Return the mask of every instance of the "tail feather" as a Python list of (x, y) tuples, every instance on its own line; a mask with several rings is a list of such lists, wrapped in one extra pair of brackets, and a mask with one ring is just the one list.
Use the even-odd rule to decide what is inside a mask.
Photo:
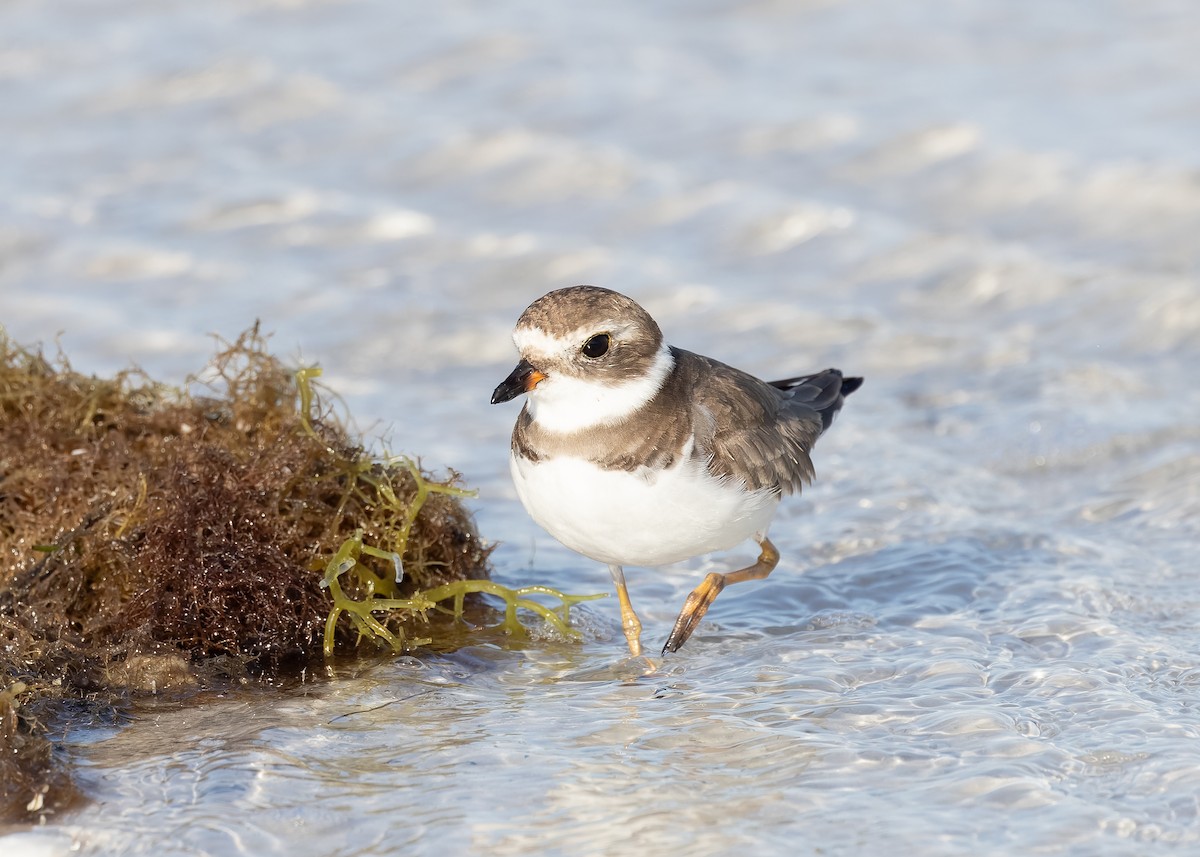
[(809, 406), (820, 415), (822, 422), (822, 431), (827, 430), (840, 410), (846, 396), (858, 389), (863, 383), (863, 377), (844, 377), (840, 369), (830, 368), (809, 375), (769, 382), (770, 386), (791, 393), (792, 400)]

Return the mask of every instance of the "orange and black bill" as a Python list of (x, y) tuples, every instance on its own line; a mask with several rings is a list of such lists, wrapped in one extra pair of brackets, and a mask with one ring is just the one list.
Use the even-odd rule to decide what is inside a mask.
[(522, 394), (531, 390), (547, 376), (535, 369), (527, 359), (521, 359), (515, 368), (503, 382), (496, 387), (491, 398), (491, 403), (495, 404), (511, 400)]

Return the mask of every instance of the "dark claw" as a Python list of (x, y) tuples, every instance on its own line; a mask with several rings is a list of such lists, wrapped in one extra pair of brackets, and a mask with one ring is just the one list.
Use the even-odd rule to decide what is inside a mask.
[(684, 629), (678, 622), (672, 631), (664, 645), (661, 652), (662, 656), (678, 651), (691, 635), (692, 629), (688, 628)]
[(662, 650), (662, 655), (676, 652), (686, 643), (713, 602), (727, 584), (724, 576), (711, 572), (700, 585), (688, 597)]

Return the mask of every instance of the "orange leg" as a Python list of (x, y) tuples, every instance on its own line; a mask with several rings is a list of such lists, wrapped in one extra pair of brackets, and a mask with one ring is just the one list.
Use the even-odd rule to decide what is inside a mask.
[(744, 581), (764, 579), (774, 570), (781, 556), (765, 534), (758, 542), (761, 549), (757, 562), (751, 566), (725, 574), (709, 573), (701, 584), (690, 593), (663, 648), (663, 654), (677, 651), (689, 638), (713, 602), (727, 585)]
[(642, 647), (640, 637), (642, 626), (632, 607), (621, 566), (615, 565), (609, 565), (610, 574), (616, 588), (621, 610), (623, 629), (632, 657), (639, 657), (642, 653)]

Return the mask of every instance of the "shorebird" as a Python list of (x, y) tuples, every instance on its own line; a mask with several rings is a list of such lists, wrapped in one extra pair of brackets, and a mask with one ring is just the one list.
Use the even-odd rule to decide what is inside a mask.
[(767, 578), (781, 557), (766, 533), (782, 497), (796, 492), (815, 475), (810, 450), (862, 379), (831, 369), (769, 383), (708, 357), (667, 345), (657, 323), (637, 302), (617, 292), (593, 286), (576, 286), (551, 292), (533, 302), (519, 317), (512, 337), (521, 357), (514, 371), (493, 391), (493, 405), (528, 394), (512, 434), (510, 464), (518, 496), (532, 518), (565, 546), (608, 566), (619, 598), (624, 634), (633, 657), (642, 655), (640, 622), (630, 601), (623, 570), (625, 566), (657, 567), (731, 547), (752, 537), (761, 549), (755, 564), (729, 573), (709, 573), (687, 598), (662, 651), (675, 652), (687, 641), (717, 596), (728, 584)]

